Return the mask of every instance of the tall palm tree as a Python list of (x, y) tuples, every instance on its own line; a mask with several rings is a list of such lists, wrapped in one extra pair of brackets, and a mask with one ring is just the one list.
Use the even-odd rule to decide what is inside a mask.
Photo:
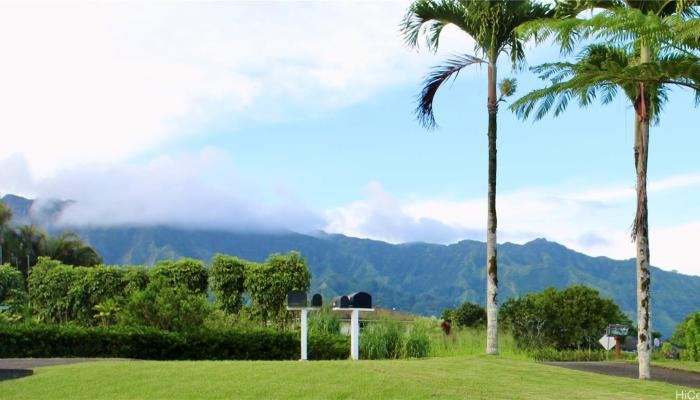
[(427, 77), (419, 97), (419, 104), (416, 111), (419, 122), (428, 129), (436, 128), (433, 104), (437, 91), (444, 83), (457, 76), (463, 68), (478, 64), (488, 66), (488, 96), (487, 100), (488, 122), (488, 155), (487, 241), (486, 264), (487, 341), (486, 352), (490, 354), (498, 354), (497, 253), (496, 249), (497, 239), (496, 187), (497, 167), (497, 120), (498, 104), (505, 97), (512, 95), (515, 89), (515, 80), (504, 80), (501, 84), (501, 97), (497, 93), (497, 64), (500, 54), (507, 54), (514, 67), (524, 63), (524, 44), (516, 34), (516, 28), (526, 22), (553, 16), (553, 9), (547, 5), (524, 0), (417, 0), (410, 7), (402, 24), (402, 31), (408, 46), (418, 48), (421, 37), (425, 37), (428, 50), (437, 50), (443, 28), (448, 25), (455, 25), (475, 41), (475, 54), (466, 54), (455, 56), (433, 70)]
[(3, 263), (3, 246), (5, 230), (6, 227), (10, 222), (12, 218), (12, 211), (1, 202), (0, 203), (0, 265), (4, 264)]
[(681, 38), (676, 32), (688, 30), (679, 29), (694, 10), (690, 1), (631, 1), (578, 1), (585, 6), (599, 6), (606, 10), (591, 18), (578, 20), (574, 18), (564, 21), (543, 21), (526, 28), (539, 33), (541, 37), (555, 35), (565, 50), (571, 49), (576, 38), (596, 38), (606, 40), (607, 45), (592, 45), (583, 50), (575, 63), (560, 62), (541, 65), (533, 69), (543, 79), (550, 79), (551, 85), (543, 89), (533, 91), (515, 102), (511, 107), (521, 118), (527, 118), (536, 107), (535, 119), (539, 119), (552, 110), (555, 116), (564, 111), (573, 98), (583, 107), (591, 104), (599, 97), (603, 104), (610, 103), (620, 89), (624, 92), (635, 111), (635, 134), (634, 157), (636, 177), (637, 206), (631, 234), (636, 246), (638, 348), (639, 379), (650, 379), (651, 334), (650, 305), (650, 262), (647, 193), (647, 171), (650, 122), (658, 122), (660, 113), (667, 100), (668, 90), (674, 86), (690, 89), (695, 93), (696, 105), (700, 102), (700, 59), (697, 55), (697, 48), (688, 37)]

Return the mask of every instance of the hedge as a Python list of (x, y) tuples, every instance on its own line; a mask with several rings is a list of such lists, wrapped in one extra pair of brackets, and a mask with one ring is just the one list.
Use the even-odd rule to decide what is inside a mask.
[[(299, 358), (300, 346), (299, 339), (296, 333), (262, 329), (243, 331), (203, 331), (185, 334), (170, 332), (147, 328), (123, 327), (97, 328), (66, 325), (20, 324), (18, 325), (0, 325), (0, 358), (32, 357), (36, 358), (57, 357), (94, 357), (146, 359), (153, 360), (291, 360)], [(349, 354), (349, 345), (347, 337), (325, 335), (327, 336), (312, 336), (309, 341), (309, 359), (346, 359)]]

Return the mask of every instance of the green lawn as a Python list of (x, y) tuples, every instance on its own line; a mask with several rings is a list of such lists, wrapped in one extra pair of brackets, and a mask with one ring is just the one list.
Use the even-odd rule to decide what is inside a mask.
[(201, 398), (208, 399), (321, 398), (326, 399), (377, 398), (544, 399), (675, 399), (676, 391), (684, 388), (661, 383), (610, 377), (555, 367), (540, 365), (530, 361), (490, 356), (469, 356), (397, 361), (239, 362), (212, 361), (180, 362), (123, 361), (88, 363), (36, 369), (35, 376), (14, 380), (0, 382), (0, 399), (166, 399), (170, 400)]
[(685, 370), (700, 372), (700, 362), (690, 361), (685, 361), (665, 359), (660, 359), (658, 360), (652, 360), (652, 365), (658, 366), (666, 368)]

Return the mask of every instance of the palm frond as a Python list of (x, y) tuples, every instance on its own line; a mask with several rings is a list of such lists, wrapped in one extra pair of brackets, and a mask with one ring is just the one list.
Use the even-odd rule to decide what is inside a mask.
[(621, 88), (632, 103), (639, 95), (639, 84), (644, 82), (650, 102), (649, 114), (654, 121), (658, 121), (660, 113), (667, 100), (667, 89), (673, 86), (687, 88), (694, 92), (696, 99), (700, 90), (700, 59), (683, 54), (666, 55), (653, 62), (637, 63), (637, 55), (622, 49), (599, 45), (591, 45), (582, 51), (576, 63), (551, 63), (532, 68), (543, 79), (549, 80), (551, 84), (547, 87), (530, 93), (514, 102), (511, 108), (519, 118), (526, 119), (536, 110), (534, 119), (540, 119), (553, 110), (555, 116), (561, 114), (573, 99), (577, 99), (579, 105), (584, 107), (593, 103), (598, 99), (604, 104), (610, 103)]
[(434, 67), (425, 79), (421, 92), (418, 98), (418, 105), (416, 109), (416, 116), (421, 125), (428, 129), (435, 129), (437, 126), (433, 109), (433, 105), (437, 91), (442, 85), (451, 79), (456, 79), (462, 69), (474, 64), (485, 63), (483, 59), (469, 55), (463, 55), (459, 56), (455, 56), (447, 60), (441, 65)]

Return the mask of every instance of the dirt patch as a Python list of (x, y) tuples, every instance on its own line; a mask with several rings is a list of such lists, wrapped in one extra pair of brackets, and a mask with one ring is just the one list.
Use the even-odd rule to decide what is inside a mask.
[[(638, 379), (638, 366), (635, 364), (620, 362), (545, 362), (541, 364), (556, 366), (582, 371), (629, 378)], [(700, 373), (693, 372), (660, 367), (652, 366), (651, 371), (652, 380), (664, 382), (677, 385), (696, 388), (700, 388)]]

